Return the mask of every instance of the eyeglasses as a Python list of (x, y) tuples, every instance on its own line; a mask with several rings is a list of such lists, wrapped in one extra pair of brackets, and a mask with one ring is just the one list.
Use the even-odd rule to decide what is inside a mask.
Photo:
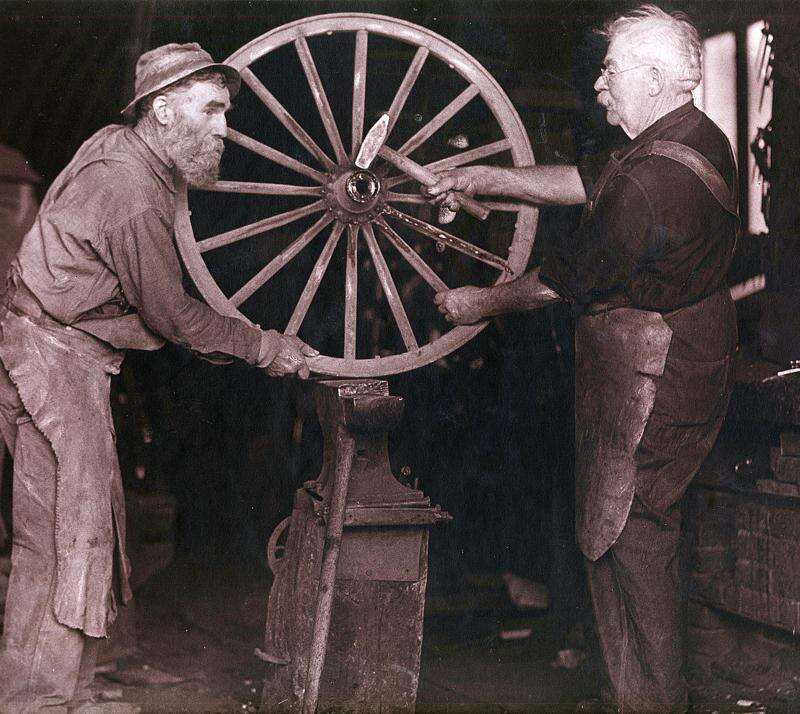
[(643, 67), (650, 67), (653, 65), (647, 64), (634, 65), (635, 66), (620, 70), (617, 70), (609, 68), (604, 65), (601, 66), (600, 74), (606, 82), (610, 81), (614, 77), (620, 74), (634, 70)]

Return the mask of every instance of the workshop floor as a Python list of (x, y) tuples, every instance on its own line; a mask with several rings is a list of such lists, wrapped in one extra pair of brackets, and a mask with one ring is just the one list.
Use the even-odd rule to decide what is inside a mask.
[[(172, 565), (138, 590), (136, 602), (138, 645), (137, 655), (117, 662), (117, 669), (97, 676), (97, 685), (108, 701), (121, 700), (139, 705), (142, 712), (255, 712), (259, 701), (262, 664), (253, 653), (262, 640), (269, 580), (268, 574)], [(504, 607), (427, 618), (417, 711), (435, 713), (532, 712), (554, 714), (573, 711), (577, 702), (593, 695), (592, 678), (581, 668), (570, 670), (551, 667), (557, 644), (553, 626), (545, 613), (517, 613), (510, 602)], [(723, 688), (698, 693), (705, 703), (692, 710), (700, 714), (768, 711), (760, 704), (744, 705), (745, 693), (727, 691)], [(769, 707), (769, 712), (788, 712), (792, 709)], [(517, 634), (517, 639), (502, 639)]]

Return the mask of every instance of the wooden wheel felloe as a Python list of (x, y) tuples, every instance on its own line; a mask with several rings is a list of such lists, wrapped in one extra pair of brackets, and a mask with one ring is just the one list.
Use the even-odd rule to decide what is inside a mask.
[[(241, 98), (248, 110), (239, 123), (238, 107), (232, 112), (222, 179), (210, 190), (179, 191), (176, 225), (176, 239), (187, 270), (204, 299), (219, 312), (302, 337), (324, 353), (311, 361), (314, 372), (337, 377), (376, 377), (408, 371), (444, 357), (476, 335), (486, 325), (451, 327), (432, 309), (434, 292), (468, 282), (497, 283), (512, 279), (526, 269), (537, 222), (537, 209), (527, 204), (483, 201), (493, 211), (484, 225), (462, 212), (446, 231), (434, 225), (427, 202), (407, 186), (412, 179), (402, 168), (406, 156), (433, 172), (486, 160), (508, 166), (531, 165), (535, 161), (522, 122), (498, 83), (475, 59), (451, 42), (426, 29), (395, 18), (359, 13), (340, 13), (307, 18), (275, 29), (250, 42), (225, 60), (243, 75)], [(368, 126), (384, 111), (389, 117), (388, 155), (395, 157), (393, 163), (379, 158), (369, 170), (357, 169), (353, 162)], [(309, 313), (323, 286), (344, 303), (327, 312), (337, 327), (338, 346), (328, 351), (308, 333)], [(373, 316), (379, 309), (393, 325), (393, 347), (379, 351), (374, 339), (363, 355), (364, 295), (383, 304), (367, 308)], [(269, 305), (258, 304), (260, 295), (285, 274), (290, 263), (301, 275), (302, 290), (281, 284)], [(269, 180), (227, 180), (228, 156), (233, 149), (232, 171), (252, 170)], [(481, 143), (468, 149), (469, 138), (445, 139), (465, 123)], [(409, 313), (409, 286), (426, 294)], [(286, 302), (278, 324), (270, 324), (279, 303)], [(427, 104), (424, 112), (414, 110), (414, 103)], [(252, 119), (260, 113), (270, 125)]]

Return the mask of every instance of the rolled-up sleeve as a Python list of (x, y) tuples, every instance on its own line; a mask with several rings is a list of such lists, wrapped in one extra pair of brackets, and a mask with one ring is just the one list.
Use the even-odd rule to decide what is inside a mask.
[(223, 354), (242, 359), (251, 364), (257, 364), (261, 342), (261, 331), (236, 318), (221, 315), (204, 303), (187, 294), (182, 285), (182, 270), (173, 242), (171, 222), (155, 208), (149, 207), (107, 230), (106, 239), (125, 298), (137, 311), (149, 328), (166, 339), (202, 354)]

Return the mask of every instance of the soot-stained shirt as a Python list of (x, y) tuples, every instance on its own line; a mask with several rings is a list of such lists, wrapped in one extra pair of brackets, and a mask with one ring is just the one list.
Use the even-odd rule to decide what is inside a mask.
[(603, 184), (596, 161), (588, 160), (578, 166), (589, 197), (579, 229), (545, 257), (540, 274), (542, 280), (581, 310), (592, 302), (607, 302), (666, 313), (698, 302), (723, 287), (735, 243), (738, 225), (735, 217), (724, 209), (694, 172), (672, 159), (656, 155), (635, 155), (645, 144), (657, 140), (679, 142), (704, 155), (718, 171), (736, 196), (736, 168), (727, 137), (705, 114), (688, 102), (651, 125), (622, 149), (612, 152), (603, 172), (614, 174)]
[(173, 230), (176, 191), (171, 169), (164, 160), (133, 128), (109, 125), (86, 141), (49, 189), (32, 228), (26, 234), (11, 269), (55, 321), (83, 330), (118, 348), (153, 349), (163, 344), (163, 338), (204, 354), (224, 354), (257, 364), (262, 332), (240, 320), (221, 315), (183, 290), (182, 271), (174, 243)]

